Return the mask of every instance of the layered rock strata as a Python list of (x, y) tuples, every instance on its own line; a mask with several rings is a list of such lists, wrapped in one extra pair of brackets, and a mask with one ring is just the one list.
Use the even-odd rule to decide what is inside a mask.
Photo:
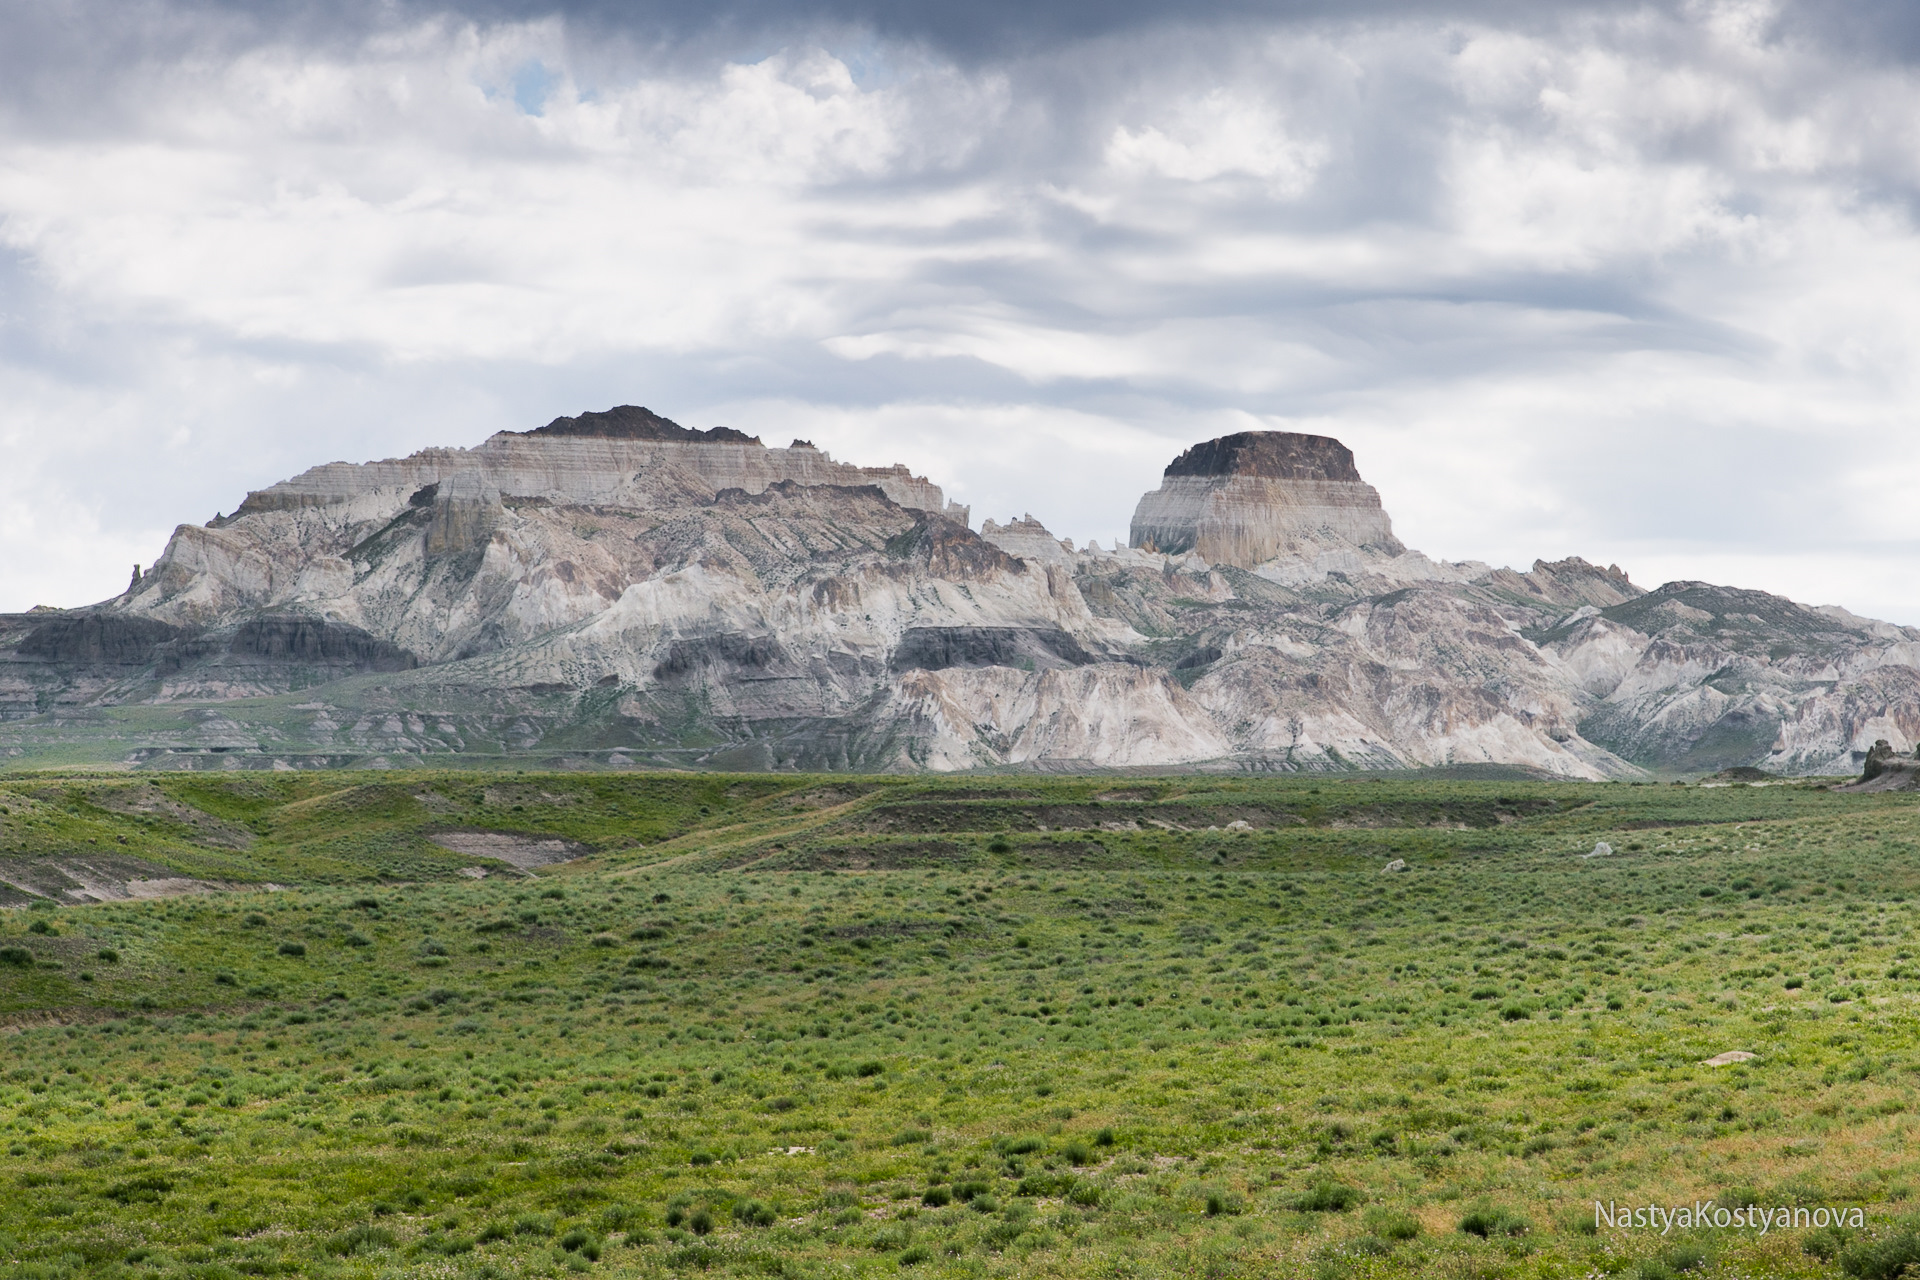
[(1351, 451), (1334, 438), (1275, 432), (1246, 432), (1197, 445), (1178, 456), (1166, 469), (1160, 488), (1142, 497), (1131, 522), (1130, 541), (1136, 547), (1173, 556), (1194, 551), (1209, 562), (1248, 569), (1283, 556), (1310, 558), (1329, 551), (1394, 556), (1406, 550), (1394, 536), (1377, 492), (1360, 478)]
[(473, 450), (436, 449), (378, 463), (331, 463), (249, 495), (232, 516), (177, 529), (166, 551), (114, 607), (117, 612), (182, 627), (211, 628), (253, 611), (292, 608), (380, 635), (428, 662), (480, 653), (594, 616), (660, 566), (644, 561), (637, 539), (675, 513), (712, 504), (722, 492), (760, 495), (776, 485), (872, 490), (904, 509), (926, 511), (964, 527), (967, 510), (947, 503), (939, 487), (899, 467), (873, 468), (842, 464), (810, 446), (774, 450), (727, 429), (691, 432), (641, 409), (625, 408), (556, 422), (527, 434), (500, 433)]
[[(1139, 505), (1132, 547), (1073, 547), (1030, 516), (974, 531), (935, 485), (904, 470), (840, 464), (802, 440), (780, 450), (723, 427), (697, 432), (630, 405), (400, 460), (325, 466), (251, 495), (233, 516), (178, 530), (163, 556), (120, 597), (89, 609), (0, 617), (0, 753), (189, 767), (322, 766), (510, 755), (543, 762), (743, 768), (1166, 768), (1309, 770), (1497, 765), (1584, 779), (1757, 766), (1780, 772), (1853, 772), (1877, 738), (1906, 753), (1920, 740), (1920, 632), (1753, 592), (1680, 581), (1646, 593), (1618, 569), (1571, 558), (1518, 570), (1434, 560), (1403, 547), (1345, 447), (1324, 437), (1248, 432), (1188, 449)], [(100, 707), (148, 702), (137, 722), (101, 715)]]

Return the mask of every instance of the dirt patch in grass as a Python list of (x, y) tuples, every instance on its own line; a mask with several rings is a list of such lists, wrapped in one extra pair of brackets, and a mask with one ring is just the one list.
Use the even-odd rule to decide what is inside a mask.
[(185, 877), (167, 868), (133, 858), (105, 854), (52, 857), (0, 858), (0, 884), (11, 892), (0, 891), (0, 905), (15, 906), (39, 898), (71, 904), (150, 899), (192, 894), (224, 892), (240, 886)]
[(571, 860), (593, 852), (589, 846), (564, 839), (494, 831), (443, 831), (430, 834), (427, 839), (440, 847), (472, 857), (505, 862), (524, 871)]

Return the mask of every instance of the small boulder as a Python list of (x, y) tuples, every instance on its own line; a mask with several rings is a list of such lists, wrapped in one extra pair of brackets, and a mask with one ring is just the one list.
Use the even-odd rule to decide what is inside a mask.
[(1751, 1052), (1739, 1050), (1732, 1050), (1721, 1053), (1703, 1061), (1702, 1065), (1713, 1067), (1730, 1065), (1755, 1059), (1758, 1055)]
[(1383, 866), (1382, 871), (1384, 873), (1405, 872), (1408, 868), (1407, 864), (1404, 859), (1397, 858), (1392, 860)]
[(1599, 841), (1589, 853), (1582, 855), (1584, 859), (1611, 855), (1614, 851), (1611, 845), (1604, 841)]
[(1253, 830), (1252, 824), (1242, 818), (1229, 823), (1226, 829), (1230, 831), (1249, 831)]

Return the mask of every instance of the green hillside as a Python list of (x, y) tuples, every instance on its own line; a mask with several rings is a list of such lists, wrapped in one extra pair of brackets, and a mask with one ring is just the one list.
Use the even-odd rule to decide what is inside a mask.
[[(1920, 814), (1910, 794), (1844, 795), (1813, 785), (1687, 787), (1389, 778), (896, 778), (769, 775), (253, 773), (0, 778), (0, 1061), (0, 1274), (30, 1276), (452, 1275), (1409, 1276), (1893, 1275), (1920, 1254), (1913, 1204)], [(1865, 1229), (1595, 1229), (1594, 1202), (1689, 1204), (1862, 1207)], [(78, 905), (74, 897), (194, 889), (202, 892)], [(523, 869), (457, 848), (525, 853)], [(1758, 1055), (1728, 1067), (1702, 1064), (1729, 1049)]]

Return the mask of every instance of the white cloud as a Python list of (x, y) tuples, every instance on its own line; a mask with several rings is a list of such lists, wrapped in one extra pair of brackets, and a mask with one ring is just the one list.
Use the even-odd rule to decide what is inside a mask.
[(1435, 555), (1514, 561), (1578, 553), (1658, 576), (1716, 576), (1920, 623), (1906, 496), (1920, 479), (1911, 352), (1920, 336), (1920, 247), (1908, 212), (1920, 172), (1920, 76), (1770, 34), (1765, 7), (1723, 3), (1678, 19), (1643, 10), (1520, 31), (1411, 18), (1297, 28), (1160, 28), (962, 66), (910, 45), (869, 41), (846, 60), (801, 40), (752, 62), (590, 57), (562, 20), (482, 25), (440, 19), (325, 46), (278, 40), (229, 55), (167, 55), (115, 68), (115, 92), (145, 107), (85, 124), (20, 110), (0, 116), (0, 240), (17, 267), (1, 333), (0, 609), (110, 596), (178, 519), (203, 520), (250, 488), (324, 460), (385, 455), (630, 400), (690, 422), (812, 438), (853, 461), (907, 461), (996, 519), (1028, 510), (1075, 539), (1123, 536), (1135, 499), (1181, 446), (1249, 426), (1324, 431), (1352, 444), (1408, 541)]
[(1115, 127), (1104, 156), (1108, 166), (1121, 175), (1164, 177), (1196, 184), (1229, 175), (1261, 179), (1269, 195), (1284, 200), (1304, 192), (1329, 151), (1322, 141), (1291, 137), (1284, 121), (1270, 103), (1216, 88), (1193, 100), (1174, 102), (1158, 124)]

